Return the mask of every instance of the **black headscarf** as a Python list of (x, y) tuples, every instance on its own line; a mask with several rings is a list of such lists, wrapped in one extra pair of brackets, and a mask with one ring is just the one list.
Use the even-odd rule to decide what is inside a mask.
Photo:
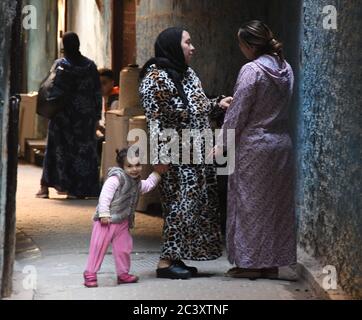
[(185, 59), (184, 53), (181, 45), (184, 29), (175, 27), (173, 27), (165, 30), (158, 36), (155, 45), (155, 57), (147, 61), (142, 70), (140, 76), (142, 80), (146, 76), (147, 70), (152, 64), (156, 64), (157, 67), (165, 70), (173, 81), (184, 104), (186, 107), (188, 104), (188, 100), (182, 86), (181, 82), (183, 79), (188, 68)]
[(73, 62), (77, 62), (81, 59), (81, 54), (79, 50), (80, 48), (80, 42), (79, 38), (77, 34), (73, 32), (66, 32), (63, 36), (63, 41), (64, 53), (65, 57)]

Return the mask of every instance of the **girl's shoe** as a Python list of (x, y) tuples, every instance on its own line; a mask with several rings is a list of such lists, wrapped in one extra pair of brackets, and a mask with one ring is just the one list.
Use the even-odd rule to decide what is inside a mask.
[(84, 286), (88, 288), (98, 288), (98, 284), (97, 281), (93, 282), (89, 281), (85, 281)]
[(85, 282), (84, 281), (84, 286), (88, 288), (97, 288), (98, 286), (97, 277), (96, 275), (85, 272), (84, 274), (84, 278)]
[(128, 274), (124, 274), (120, 276), (119, 275), (117, 281), (118, 285), (124, 284), (137, 283), (139, 280), (140, 279), (136, 276)]

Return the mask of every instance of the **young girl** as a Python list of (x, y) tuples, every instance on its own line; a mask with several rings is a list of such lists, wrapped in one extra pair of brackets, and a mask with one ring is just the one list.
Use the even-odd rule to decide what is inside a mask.
[(155, 170), (147, 179), (141, 181), (140, 176), (142, 168), (137, 154), (132, 160), (127, 157), (129, 149), (124, 149), (117, 152), (117, 162), (119, 166), (109, 169), (108, 178), (103, 187), (94, 219), (94, 223), (90, 246), (89, 258), (84, 275), (85, 282), (84, 285), (89, 288), (98, 287), (97, 278), (97, 273), (100, 269), (106, 253), (110, 244), (112, 243), (113, 255), (115, 259), (116, 269), (118, 277), (118, 284), (133, 283), (138, 282), (138, 277), (129, 274), (130, 266), (130, 257), (133, 247), (133, 242), (129, 231), (134, 225), (134, 220), (135, 212), (140, 193), (143, 194), (151, 191), (156, 188), (161, 179), (161, 174), (167, 171), (167, 166), (160, 165), (155, 166)]

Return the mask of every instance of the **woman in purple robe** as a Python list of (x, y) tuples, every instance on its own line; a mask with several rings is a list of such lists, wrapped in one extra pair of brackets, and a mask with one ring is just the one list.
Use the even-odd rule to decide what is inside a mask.
[(235, 129), (236, 144), (235, 149), (235, 172), (229, 177), (227, 235), (227, 246), (229, 262), (237, 267), (228, 271), (227, 275), (233, 277), (262, 278), (277, 278), (279, 267), (296, 264), (296, 231), (294, 201), (294, 177), (292, 143), (288, 128), (288, 109), (292, 95), (294, 78), (292, 69), (284, 58), (281, 43), (277, 41), (269, 27), (259, 21), (250, 21), (239, 30), (238, 36), (241, 50), (250, 62), (243, 66), (238, 77), (233, 101), (227, 112), (223, 129)]

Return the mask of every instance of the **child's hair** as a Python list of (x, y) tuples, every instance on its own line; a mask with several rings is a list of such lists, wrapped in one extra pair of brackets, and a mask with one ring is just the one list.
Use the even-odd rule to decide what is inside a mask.
[(116, 156), (116, 161), (119, 166), (119, 167), (124, 168), (125, 161), (127, 158), (129, 151), (133, 151), (135, 156), (138, 157), (139, 157), (139, 148), (137, 148), (130, 146), (132, 147), (125, 148), (120, 150), (118, 149), (116, 150), (117, 158)]
[(99, 73), (101, 77), (105, 77), (111, 79), (109, 80), (113, 80), (115, 79), (114, 74), (114, 72), (110, 69), (106, 68), (102, 68), (98, 70)]

